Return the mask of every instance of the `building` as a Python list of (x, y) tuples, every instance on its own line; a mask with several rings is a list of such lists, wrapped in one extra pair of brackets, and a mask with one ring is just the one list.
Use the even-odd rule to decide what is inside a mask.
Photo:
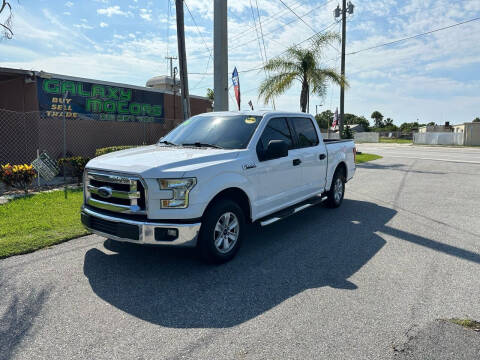
[(418, 128), (418, 133), (437, 132), (435, 133), (444, 132), (452, 132), (452, 126), (448, 123), (450, 122), (445, 122), (445, 125), (430, 125), (422, 126)]
[(453, 133), (464, 133), (464, 145), (471, 146), (480, 146), (480, 122), (471, 122), (455, 125), (453, 125)]
[[(58, 158), (63, 152), (65, 123), (65, 142), (68, 155), (92, 157), (97, 148), (116, 145), (137, 145), (154, 143), (183, 120), (179, 83), (168, 77), (156, 77), (149, 80), (146, 87), (34, 71), (4, 68), (0, 68), (0, 127), (3, 140), (0, 144), (0, 162), (29, 163), (36, 157), (37, 151), (46, 151), (51, 157)], [(192, 115), (212, 111), (212, 104), (209, 98), (191, 95), (190, 100)]]

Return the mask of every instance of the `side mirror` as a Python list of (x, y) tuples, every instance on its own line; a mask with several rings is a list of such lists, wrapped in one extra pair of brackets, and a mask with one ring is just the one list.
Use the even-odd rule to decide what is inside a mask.
[(268, 145), (266, 152), (266, 159), (268, 160), (280, 158), (288, 156), (288, 146), (286, 142), (282, 140), (271, 140)]

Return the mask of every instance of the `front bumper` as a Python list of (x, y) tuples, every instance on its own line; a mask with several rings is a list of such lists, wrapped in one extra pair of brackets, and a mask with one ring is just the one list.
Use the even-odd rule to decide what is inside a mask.
[[(115, 217), (103, 214), (84, 207), (81, 213), (82, 222), (87, 229), (95, 234), (115, 240), (139, 244), (162, 245), (192, 247), (196, 246), (201, 223), (178, 224), (163, 222), (145, 222)], [(177, 237), (170, 240), (164, 240), (160, 239), (158, 234), (164, 232), (169, 229), (177, 230)]]

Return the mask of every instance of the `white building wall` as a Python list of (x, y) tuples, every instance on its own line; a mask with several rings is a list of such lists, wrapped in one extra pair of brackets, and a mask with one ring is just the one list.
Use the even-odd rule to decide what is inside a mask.
[(417, 144), (440, 145), (464, 145), (464, 133), (444, 133), (440, 132), (440, 133), (427, 132), (425, 133), (414, 133), (414, 143)]
[(354, 138), (355, 142), (378, 143), (380, 137), (378, 132), (357, 132), (354, 134)]

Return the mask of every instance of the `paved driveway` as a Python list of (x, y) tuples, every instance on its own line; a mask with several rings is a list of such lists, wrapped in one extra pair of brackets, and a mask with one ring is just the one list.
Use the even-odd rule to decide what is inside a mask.
[(406, 342), (439, 318), (468, 317), (480, 319), (480, 151), (476, 149), (451, 149), (402, 146), (360, 145), (359, 150), (384, 154), (384, 159), (359, 166), (356, 176), (347, 186), (347, 195), (342, 208), (332, 210), (317, 206), (266, 228), (252, 227), (243, 248), (233, 262), (220, 266), (204, 266), (190, 250), (139, 248), (132, 246), (111, 247), (101, 237), (89, 236), (31, 254), (0, 260), (0, 358), (31, 359), (182, 359), (388, 359), (403, 349)]

